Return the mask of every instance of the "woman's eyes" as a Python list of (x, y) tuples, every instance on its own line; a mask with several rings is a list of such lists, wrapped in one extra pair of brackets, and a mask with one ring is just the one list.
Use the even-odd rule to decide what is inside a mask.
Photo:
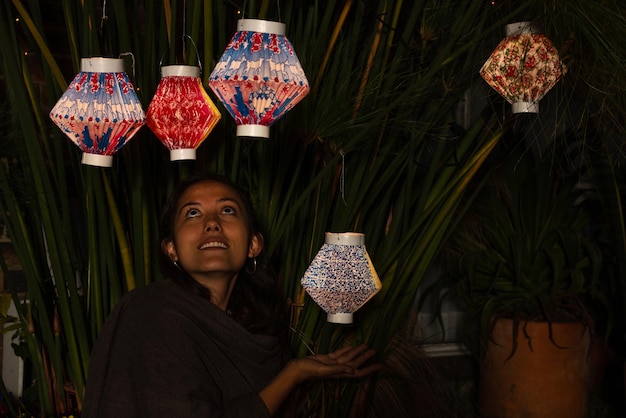
[[(201, 214), (200, 210), (196, 208), (190, 208), (186, 211), (185, 216), (185, 218), (192, 218), (200, 216)], [(234, 207), (230, 206), (226, 206), (221, 209), (221, 213), (223, 214), (230, 215), (236, 215), (237, 211)]]
[(236, 214), (236, 209), (230, 206), (227, 206), (222, 209), (222, 213), (229, 214)]
[(194, 208), (190, 208), (186, 211), (185, 216), (186, 218), (190, 218), (199, 216), (200, 214), (199, 210)]

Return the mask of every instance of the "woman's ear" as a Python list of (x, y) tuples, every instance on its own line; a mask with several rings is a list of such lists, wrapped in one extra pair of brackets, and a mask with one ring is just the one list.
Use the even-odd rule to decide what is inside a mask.
[(161, 251), (173, 261), (178, 261), (178, 257), (175, 248), (173, 241), (168, 239), (164, 239), (161, 243)]
[(254, 235), (253, 233), (251, 240), (248, 255), (248, 257), (254, 257), (258, 256), (261, 252), (263, 248), (264, 243), (264, 239), (263, 235), (259, 233), (255, 233)]

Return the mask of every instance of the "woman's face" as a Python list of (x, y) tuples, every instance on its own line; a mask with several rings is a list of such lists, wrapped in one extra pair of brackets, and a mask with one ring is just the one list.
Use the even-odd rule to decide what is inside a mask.
[(165, 243), (164, 249), (171, 258), (179, 263), (184, 270), (200, 283), (212, 276), (236, 276), (244, 265), (248, 257), (253, 257), (259, 254), (262, 248), (261, 237), (250, 233), (248, 220), (249, 214), (245, 212), (243, 203), (237, 192), (229, 186), (217, 181), (206, 180), (192, 185), (181, 196), (176, 209), (173, 233), (173, 240)]

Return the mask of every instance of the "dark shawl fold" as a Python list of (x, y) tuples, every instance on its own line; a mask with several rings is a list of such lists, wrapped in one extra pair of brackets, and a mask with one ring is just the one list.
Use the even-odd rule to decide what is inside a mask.
[(168, 280), (134, 290), (123, 297), (109, 317), (92, 352), (82, 414), (83, 418), (108, 417), (269, 417), (268, 411), (258, 394), (284, 366), (285, 357), (278, 338), (251, 334), (221, 310), (198, 295), (194, 294)]

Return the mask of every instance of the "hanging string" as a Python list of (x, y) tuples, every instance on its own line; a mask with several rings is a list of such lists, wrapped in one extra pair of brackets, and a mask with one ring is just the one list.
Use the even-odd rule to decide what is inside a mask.
[(103, 3), (102, 11), (102, 15), (100, 27), (100, 30), (103, 31), (105, 22), (108, 18), (108, 16), (106, 14), (106, 0), (104, 0)]
[(108, 19), (106, 10), (107, 8), (107, 4), (106, 0), (103, 0), (102, 11), (102, 15), (100, 23), (99, 34), (99, 45), (102, 52), (100, 53), (104, 56), (107, 56), (112, 53), (112, 46), (106, 41), (105, 28), (105, 24)]
[(185, 63), (187, 54), (186, 49), (186, 15), (187, 11), (186, 6), (186, 0), (183, 0), (183, 7), (182, 28), (182, 55), (183, 63)]
[(341, 168), (340, 179), (340, 191), (342, 200), (345, 205), (347, 205), (347, 203), (345, 197), (345, 152), (342, 150), (340, 150), (340, 154), (342, 158)]
[(135, 78), (135, 59), (133, 54), (130, 52), (120, 53), (119, 58), (120, 58), (124, 56), (130, 56), (132, 61), (131, 71), (133, 79)]
[(281, 1), (277, 0), (277, 6), (278, 18), (278, 22), (282, 22), (281, 17), (280, 2)]
[(187, 11), (186, 6), (186, 0), (184, 0), (183, 3), (183, 9), (182, 28), (182, 35), (185, 36), (186, 34), (186, 15)]
[(180, 39), (182, 44), (182, 55), (177, 54), (177, 43), (179, 38), (176, 38), (172, 41), (168, 42), (168, 46), (163, 53), (159, 62), (160, 67), (164, 67), (164, 60), (170, 51), (170, 58), (172, 58), (174, 63), (178, 64), (180, 62), (186, 66), (188, 63), (188, 52), (186, 43), (188, 40), (195, 51), (196, 60), (196, 64), (202, 72), (202, 63), (200, 57), (200, 53), (192, 37), (186, 33), (186, 19), (187, 11), (186, 0), (183, 0), (182, 21), (181, 27), (182, 26)]

